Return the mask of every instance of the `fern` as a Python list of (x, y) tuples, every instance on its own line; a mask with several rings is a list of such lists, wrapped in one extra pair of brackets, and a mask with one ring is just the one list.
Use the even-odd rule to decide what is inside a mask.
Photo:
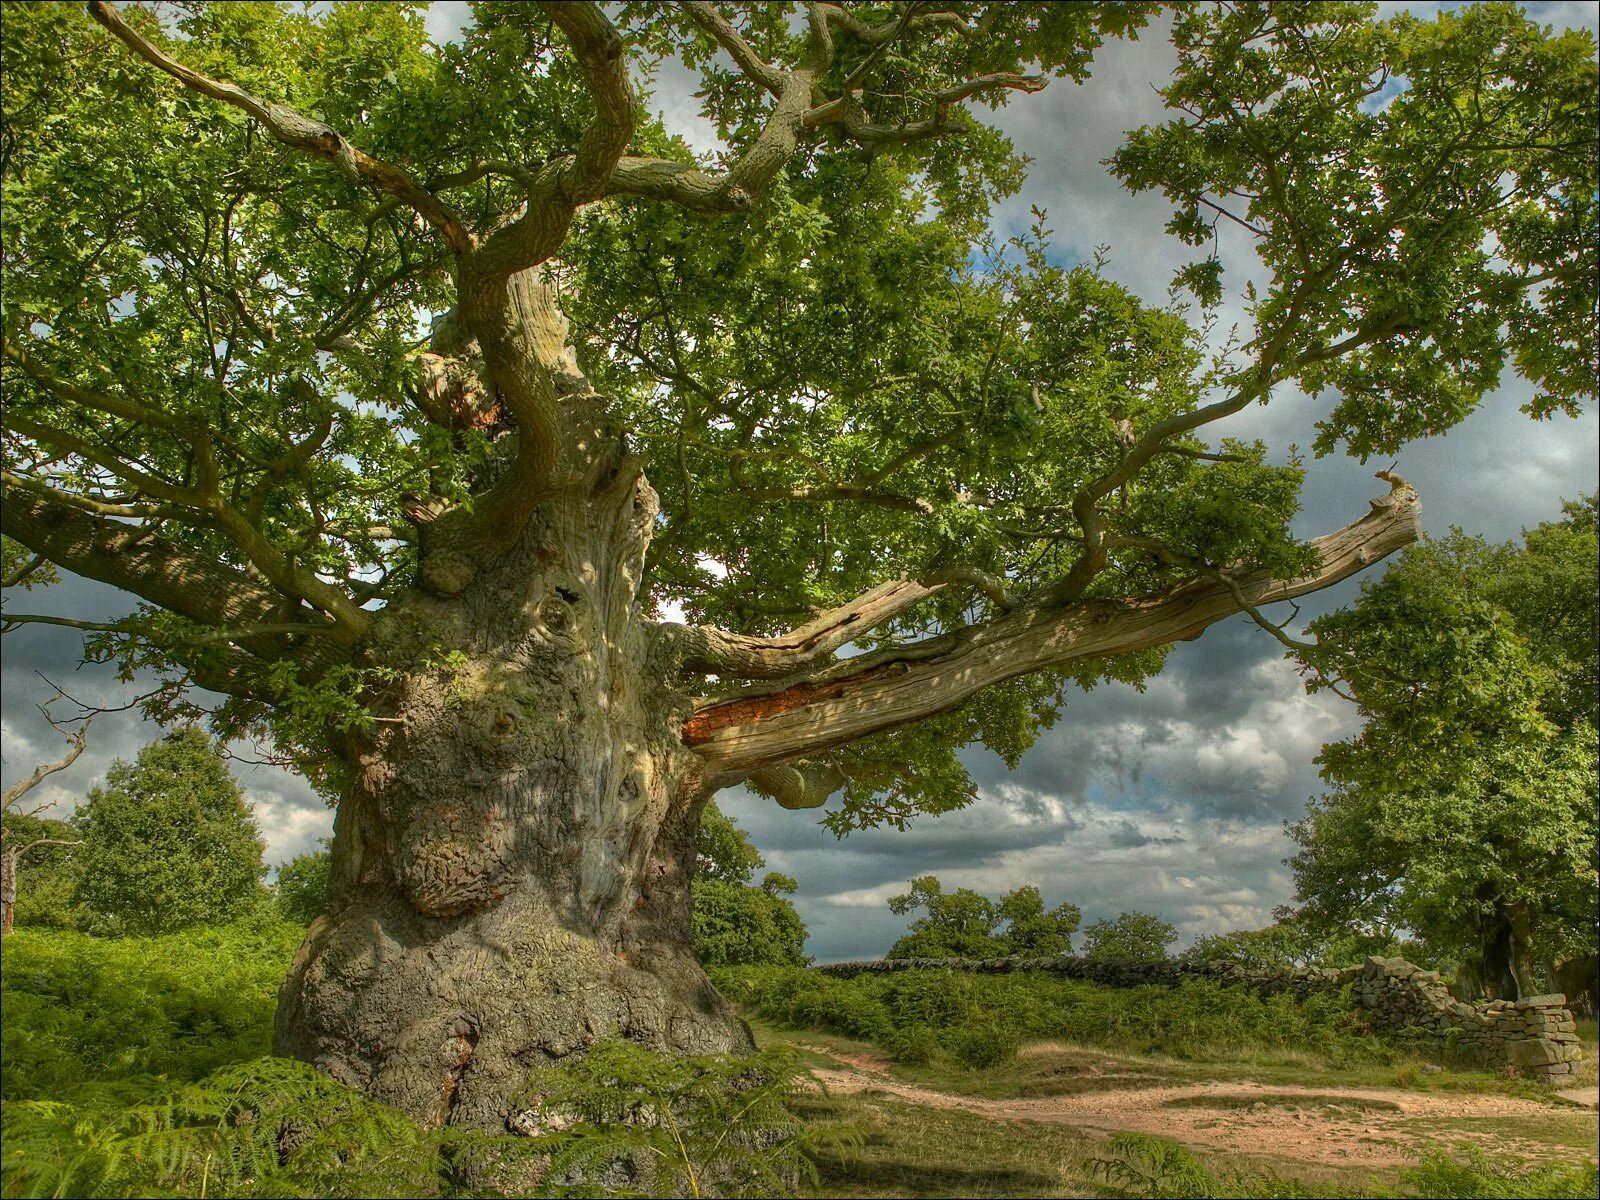
[(4, 1127), (5, 1192), (9, 1195), (306, 1196), (437, 1195), (437, 1138), (403, 1116), (331, 1081), (306, 1063), (267, 1058), (222, 1069), (197, 1083), (90, 1085), (77, 1090), (73, 1102), (24, 1101), (8, 1105)]
[(579, 1063), (535, 1074), (524, 1097), (532, 1120), (563, 1124), (576, 1119), (577, 1125), (553, 1144), (546, 1195), (705, 1195), (773, 1196), (788, 1195), (800, 1178), (816, 1182), (811, 1140), (789, 1106), (808, 1083), (792, 1050), (776, 1048), (746, 1059), (661, 1057), (622, 1041), (594, 1046)]
[(1555, 1164), (1527, 1164), (1511, 1157), (1493, 1159), (1479, 1147), (1468, 1144), (1460, 1149), (1464, 1157), (1460, 1161), (1438, 1150), (1424, 1155), (1421, 1165), (1400, 1172), (1407, 1195), (1429, 1198), (1451, 1198), (1496, 1200), (1503, 1197), (1539, 1196), (1559, 1200), (1600, 1195), (1600, 1170), (1593, 1161), (1579, 1166)]
[(1179, 1198), (1212, 1197), (1232, 1195), (1191, 1153), (1177, 1142), (1136, 1133), (1123, 1133), (1112, 1138), (1108, 1147), (1115, 1157), (1091, 1159), (1091, 1169), (1125, 1194), (1144, 1197)]

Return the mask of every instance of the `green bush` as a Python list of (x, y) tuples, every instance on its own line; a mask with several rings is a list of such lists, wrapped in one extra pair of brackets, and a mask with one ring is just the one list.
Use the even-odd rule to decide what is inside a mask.
[(1017, 1054), (1019, 1039), (1015, 1030), (1000, 1026), (963, 1026), (951, 1031), (947, 1041), (951, 1052), (964, 1065), (977, 1070), (993, 1068), (1013, 1059)]
[(809, 1135), (789, 1113), (788, 1100), (803, 1082), (796, 1062), (778, 1051), (743, 1060), (662, 1058), (630, 1045), (601, 1045), (577, 1063), (531, 1077), (529, 1101), (568, 1116), (540, 1137), (499, 1136), (458, 1129), (427, 1130), (299, 1062), (268, 1057), (276, 993), (305, 929), (259, 915), (255, 925), (192, 930), (157, 938), (100, 939), (72, 932), (19, 931), (3, 942), (4, 1058), (0, 1196), (406, 1196), (614, 1194), (629, 1181), (609, 1178), (613, 1164), (646, 1164), (633, 1183), (650, 1193), (780, 1195), (809, 1174)]
[(3, 1068), (0, 1072), (0, 1096), (6, 1100), (57, 1097), (73, 1084), (110, 1082), (146, 1075), (191, 1082), (224, 1065), (268, 1054), (277, 992), (305, 930), (289, 923), (270, 922), (251, 927), (201, 928), (159, 938), (100, 939), (69, 931), (18, 930), (3, 944)]
[(1396, 1061), (1400, 1051), (1366, 1032), (1359, 1011), (1340, 993), (1315, 994), (1301, 1002), (1286, 993), (1266, 997), (1246, 987), (1224, 987), (1209, 980), (1190, 980), (1176, 986), (1111, 987), (1037, 972), (991, 975), (933, 969), (862, 975), (846, 980), (798, 968), (724, 968), (713, 972), (713, 979), (726, 996), (763, 1018), (789, 1028), (808, 1028), (873, 1041), (904, 1063), (929, 1062), (932, 1043), (961, 1062), (990, 1052), (977, 1050), (984, 1035), (1011, 1041), (1051, 1039), (1186, 1059), (1216, 1058), (1265, 1051), (1296, 1055), (1315, 1053), (1331, 1064)]

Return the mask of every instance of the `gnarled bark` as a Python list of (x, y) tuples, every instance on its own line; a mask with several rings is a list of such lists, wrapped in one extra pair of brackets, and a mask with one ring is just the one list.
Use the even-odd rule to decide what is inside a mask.
[(613, 461), (594, 483), (546, 502), (525, 529), (518, 547), (451, 597), (417, 594), (380, 615), (366, 649), (374, 665), (404, 665), (376, 734), (349, 743), (350, 783), (336, 819), (330, 911), (313, 925), (281, 993), (275, 1049), (316, 1063), (334, 1077), (428, 1122), (505, 1128), (528, 1072), (613, 1034), (679, 1054), (749, 1051), (749, 1031), (709, 984), (693, 953), (688, 892), (699, 813), (707, 796), (697, 758), (677, 736), (684, 709), (651, 677), (646, 633), (636, 606), (644, 549), (657, 511), (654, 493), (611, 445)]

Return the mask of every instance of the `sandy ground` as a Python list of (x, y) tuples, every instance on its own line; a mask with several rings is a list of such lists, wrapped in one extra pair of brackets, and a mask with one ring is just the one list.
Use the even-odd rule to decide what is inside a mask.
[(1456, 1093), (1422, 1093), (1395, 1088), (1298, 1087), (1233, 1081), (1175, 1085), (1109, 1087), (1084, 1093), (1024, 1099), (986, 1099), (931, 1090), (896, 1080), (883, 1059), (812, 1046), (840, 1065), (814, 1071), (830, 1093), (888, 1097), (926, 1107), (965, 1111), (991, 1119), (1033, 1121), (1112, 1132), (1133, 1131), (1175, 1139), (1184, 1145), (1342, 1166), (1378, 1168), (1413, 1163), (1421, 1151), (1468, 1139), (1492, 1154), (1536, 1159), (1573, 1153), (1511, 1133), (1517, 1120), (1502, 1134), (1487, 1120), (1459, 1132), (1440, 1128), (1442, 1123), (1486, 1118), (1550, 1120), (1554, 1116), (1577, 1116), (1576, 1110), (1518, 1097)]

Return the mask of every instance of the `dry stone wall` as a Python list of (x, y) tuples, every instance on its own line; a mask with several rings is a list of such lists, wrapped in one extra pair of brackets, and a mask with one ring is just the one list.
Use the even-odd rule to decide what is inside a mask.
[(1362, 964), (1341, 969), (1305, 967), (1265, 970), (1218, 962), (1094, 960), (1063, 955), (1055, 958), (1000, 958), (983, 960), (921, 959), (880, 960), (824, 965), (817, 970), (838, 977), (912, 969), (952, 969), (991, 974), (1036, 971), (1117, 987), (1177, 984), (1189, 979), (1209, 979), (1224, 985), (1243, 985), (1268, 994), (1287, 991), (1302, 997), (1312, 992), (1348, 988), (1373, 1029), (1418, 1042), (1438, 1056), (1487, 1066), (1515, 1068), (1521, 1074), (1556, 1080), (1574, 1073), (1581, 1056), (1573, 1017), (1562, 994), (1468, 1004), (1453, 998), (1437, 972), (1425, 971), (1402, 959), (1371, 957)]

